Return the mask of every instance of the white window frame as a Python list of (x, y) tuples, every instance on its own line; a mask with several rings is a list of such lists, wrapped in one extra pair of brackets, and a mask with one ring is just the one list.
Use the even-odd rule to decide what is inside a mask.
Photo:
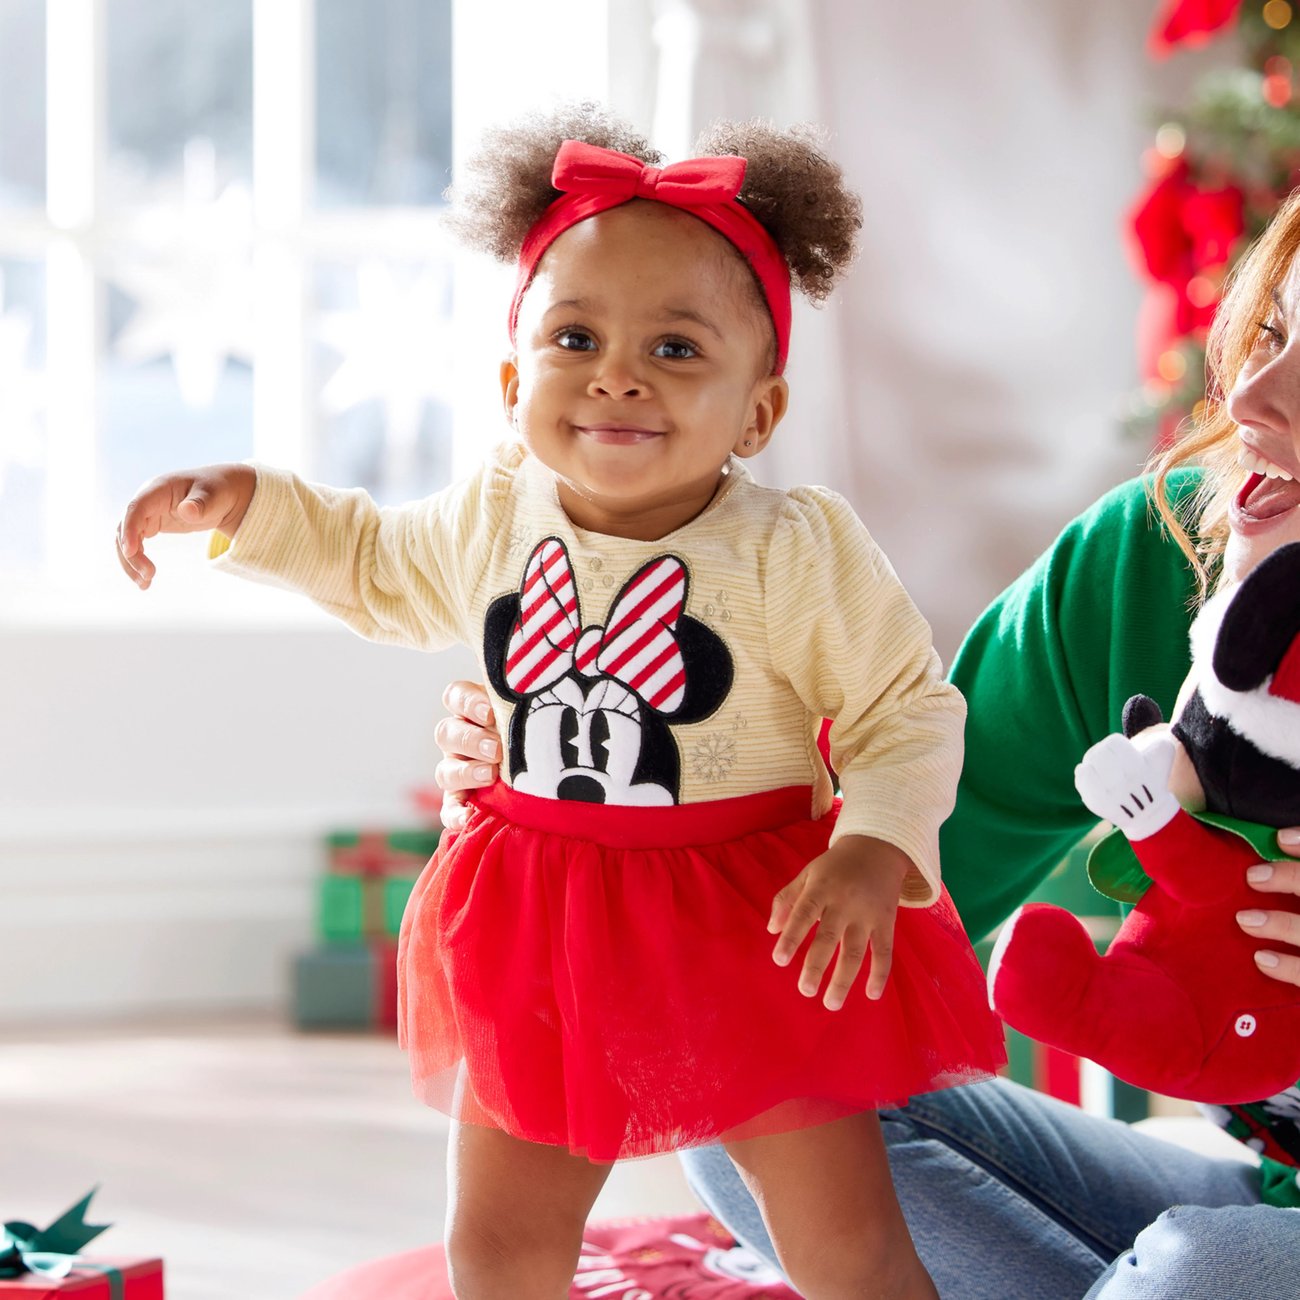
[[(235, 595), (225, 579), (182, 584), (195, 588), (142, 601), (116, 569), (96, 511), (100, 368), (105, 342), (103, 276), (95, 255), (109, 235), (131, 240), (134, 214), (105, 214), (102, 199), (106, 149), (106, 0), (46, 0), (47, 82), (47, 200), (44, 212), (0, 213), (0, 257), (44, 259), (46, 267), (46, 460), (47, 522), (45, 578), (34, 588), (7, 588), (0, 617), (7, 625), (194, 623), (229, 619), (277, 624), (315, 617), (277, 593)], [(255, 459), (292, 467), (306, 463), (316, 416), (309, 361), (313, 260), (350, 260), (372, 255), (418, 262), (437, 250), (451, 252), (434, 210), (387, 208), (324, 213), (313, 210), (315, 75), (315, 0), (251, 0), (253, 30), (253, 262), (256, 284), (252, 438)], [(629, 50), (626, 25), (614, 32), (608, 2), (586, 3), (576, 13), (532, 0), (455, 0), (452, 13), (453, 171), (487, 125), (557, 100), (611, 99), (611, 48)], [(453, 253), (456, 373), (464, 377), (452, 406), (452, 475), (458, 478), (473, 467), (504, 430), (494, 376), (506, 346), (503, 321), (509, 276), (480, 257)], [(189, 538), (160, 541), (159, 546), (202, 544)]]

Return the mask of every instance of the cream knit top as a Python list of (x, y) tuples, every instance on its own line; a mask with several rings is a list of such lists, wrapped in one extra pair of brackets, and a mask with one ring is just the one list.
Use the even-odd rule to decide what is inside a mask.
[[(681, 676), (718, 677), (730, 656), (731, 684), (709, 715), (683, 724), (663, 714), (681, 761), (677, 802), (694, 803), (798, 785), (812, 786), (811, 816), (831, 807), (833, 786), (815, 745), (821, 718), (831, 717), (830, 746), (844, 801), (834, 837), (855, 833), (875, 836), (901, 848), (918, 867), (904, 882), (903, 903), (924, 906), (938, 895), (938, 827), (952, 809), (962, 756), (963, 698), (943, 677), (928, 628), (881, 552), (843, 498), (825, 488), (770, 489), (759, 486), (734, 458), (714, 499), (700, 515), (666, 537), (646, 542), (591, 533), (572, 526), (559, 504), (552, 475), (518, 444), (503, 444), (475, 476), (422, 501), (381, 509), (364, 492), (311, 485), (288, 473), (258, 466), (256, 492), (236, 536), (214, 563), (232, 573), (297, 589), (369, 639), (433, 651), (461, 641), (476, 650), (488, 680), (501, 684), (500, 637), (494, 644), (495, 676), (485, 662), (485, 620), (492, 602), (517, 597), (543, 550), (565, 571), (574, 609), (549, 621), (584, 631), (619, 620), (620, 596), (645, 565), (673, 556), (682, 613), (714, 632), (726, 651), (681, 651)], [(495, 712), (504, 738), (521, 692), (493, 690)], [(656, 647), (673, 656), (672, 638), (655, 622)], [(648, 707), (632, 698), (624, 714)], [(505, 763), (503, 780), (521, 780)], [(655, 787), (653, 803), (671, 801)], [(608, 802), (645, 802), (637, 796)]]

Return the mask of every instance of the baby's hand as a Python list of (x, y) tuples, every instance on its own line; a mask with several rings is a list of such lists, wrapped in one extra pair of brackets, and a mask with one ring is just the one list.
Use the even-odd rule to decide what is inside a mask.
[(903, 881), (913, 864), (897, 846), (869, 836), (846, 835), (813, 861), (775, 896), (768, 931), (780, 935), (772, 956), (778, 966), (788, 964), (814, 925), (818, 928), (806, 955), (798, 988), (807, 997), (815, 996), (837, 947), (840, 955), (822, 1001), (828, 1009), (837, 1010), (844, 1004), (869, 948), (872, 957), (865, 995), (876, 1000), (883, 994), (891, 965), (894, 924)]
[(127, 505), (116, 533), (117, 556), (125, 572), (142, 589), (148, 589), (156, 568), (144, 553), (142, 541), (158, 534), (217, 530), (232, 538), (249, 507), (256, 485), (255, 469), (241, 464), (224, 464), (159, 476), (143, 486)]

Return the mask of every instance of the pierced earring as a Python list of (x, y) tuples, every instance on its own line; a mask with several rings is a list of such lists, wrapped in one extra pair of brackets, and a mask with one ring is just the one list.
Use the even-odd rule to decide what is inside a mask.
[(745, 447), (749, 447), (753, 445), (753, 439), (745, 439), (743, 444)]

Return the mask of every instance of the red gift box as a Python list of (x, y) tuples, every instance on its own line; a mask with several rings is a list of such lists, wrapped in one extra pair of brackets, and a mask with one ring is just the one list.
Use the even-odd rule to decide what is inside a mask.
[(83, 1254), (85, 1246), (111, 1225), (87, 1223), (85, 1216), (97, 1188), (92, 1190), (42, 1230), (23, 1220), (8, 1220), (0, 1228), (0, 1297), (11, 1296), (31, 1300), (75, 1294), (85, 1300), (164, 1300), (163, 1263), (159, 1258), (123, 1259), (88, 1257)]
[[(163, 1260), (159, 1259), (105, 1259), (88, 1260), (84, 1265), (77, 1265), (69, 1275), (61, 1279), (54, 1279), (39, 1273), (27, 1272), (15, 1278), (0, 1278), (0, 1297), (15, 1297), (21, 1300), (36, 1300), (43, 1297), (77, 1296), (79, 1300), (154, 1300), (164, 1300)], [(121, 1287), (116, 1290), (106, 1268), (116, 1269), (121, 1278)]]

